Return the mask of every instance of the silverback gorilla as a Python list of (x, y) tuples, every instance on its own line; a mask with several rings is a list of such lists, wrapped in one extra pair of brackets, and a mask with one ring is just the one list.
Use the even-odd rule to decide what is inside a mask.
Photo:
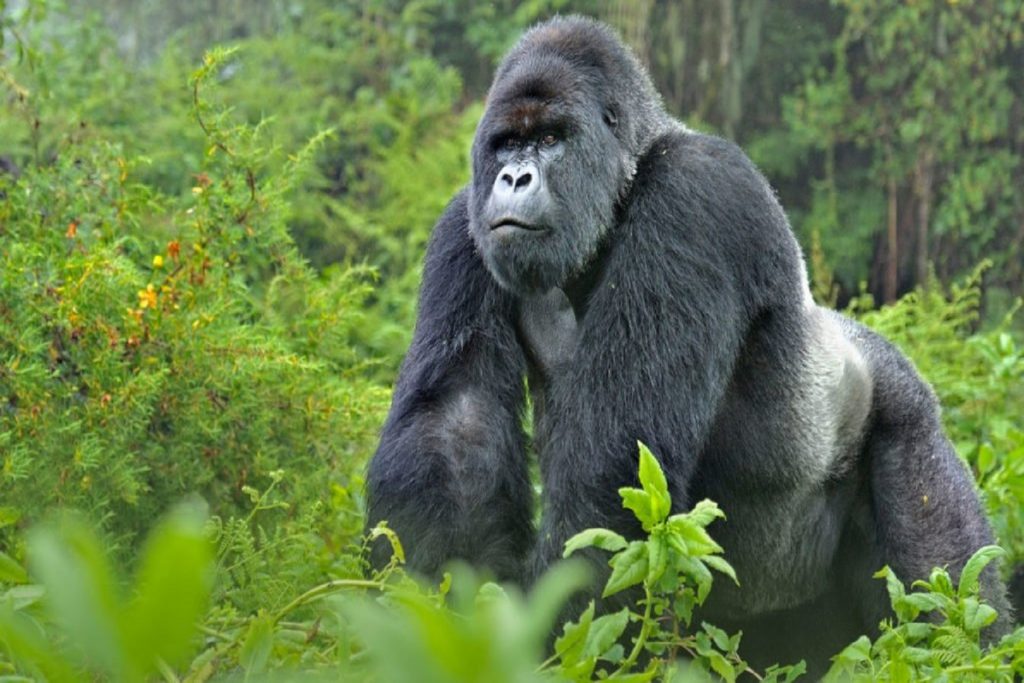
[[(583, 18), (558, 18), (534, 28), (511, 50), (497, 71), (472, 147), (472, 183), (453, 198), (434, 230), (427, 252), (414, 337), (401, 369), (390, 412), (367, 476), (368, 522), (387, 520), (404, 542), (409, 567), (430, 576), (455, 557), (488, 568), (501, 578), (527, 581), (561, 556), (564, 541), (580, 530), (599, 525), (637, 536), (641, 528), (621, 505), (617, 488), (636, 484), (637, 440), (647, 443), (663, 464), (677, 512), (708, 496), (718, 502), (729, 518), (713, 528), (743, 586), (719, 580), (701, 615), (714, 624), (744, 631), (743, 652), (760, 663), (807, 658), (813, 669), (888, 614), (883, 584), (871, 574), (887, 563), (905, 580), (926, 576), (934, 565), (959, 569), (973, 551), (992, 540), (970, 477), (942, 432), (934, 394), (895, 348), (864, 327), (812, 303), (800, 250), (773, 191), (741, 150), (725, 140), (691, 131), (667, 115), (643, 67), (606, 26)], [(542, 528), (532, 529), (533, 498), (522, 419), (528, 389), (532, 398), (534, 442), (542, 480)], [(1003, 586), (991, 568), (984, 577), (986, 596), (1005, 617), (990, 631), (1005, 630), (1010, 620)], [(370, 551), (374, 564), (387, 560), (383, 543)]]

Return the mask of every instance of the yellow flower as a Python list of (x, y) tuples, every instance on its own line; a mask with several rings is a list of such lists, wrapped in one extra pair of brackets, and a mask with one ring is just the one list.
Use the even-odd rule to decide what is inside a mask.
[(154, 268), (162, 268), (164, 262), (162, 256), (158, 254), (153, 257), (152, 264)]
[(139, 304), (140, 308), (156, 308), (157, 302), (157, 294), (152, 284), (149, 284), (145, 290), (141, 290), (138, 292)]

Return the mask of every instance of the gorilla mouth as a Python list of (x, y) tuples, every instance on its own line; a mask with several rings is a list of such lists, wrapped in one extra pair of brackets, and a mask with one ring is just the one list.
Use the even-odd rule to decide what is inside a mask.
[(499, 237), (520, 233), (531, 233), (538, 234), (545, 231), (543, 227), (527, 224), (517, 219), (511, 218), (502, 218), (492, 223), (490, 227), (491, 233)]

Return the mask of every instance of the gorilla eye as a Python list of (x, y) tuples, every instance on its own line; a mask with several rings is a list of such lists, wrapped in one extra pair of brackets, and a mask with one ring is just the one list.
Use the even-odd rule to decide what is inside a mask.
[(502, 142), (502, 147), (508, 150), (514, 150), (520, 148), (520, 143), (519, 139), (511, 135)]
[(542, 144), (546, 146), (552, 146), (558, 142), (558, 140), (556, 136), (552, 134), (546, 134), (542, 139)]

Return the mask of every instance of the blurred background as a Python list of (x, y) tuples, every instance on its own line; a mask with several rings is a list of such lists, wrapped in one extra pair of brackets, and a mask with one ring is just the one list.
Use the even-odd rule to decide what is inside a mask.
[[(934, 275), (946, 282), (988, 258), (993, 262), (984, 279), (986, 316), (1001, 315), (1024, 283), (1024, 159), (1024, 32), (1019, 1), (769, 0), (546, 0), (483, 2), (452, 0), (333, 2), (313, 0), (213, 1), (83, 0), (41, 5), (33, 29), (51, 52), (46, 83), (50, 107), (43, 116), (84, 121), (121, 139), (128, 150), (150, 157), (146, 177), (166, 192), (186, 192), (202, 145), (184, 110), (190, 103), (181, 93), (188, 70), (212, 44), (241, 46), (238, 60), (219, 74), (225, 99), (249, 122), (265, 122), (267, 139), (287, 151), (326, 127), (336, 132), (317, 155), (317, 169), (298, 189), (288, 224), (303, 253), (317, 266), (354, 260), (376, 266), (387, 289), (414, 269), (430, 226), (451, 193), (468, 179), (467, 148), (496, 62), (524, 28), (555, 13), (583, 13), (615, 26), (648, 67), (668, 109), (692, 127), (732, 138), (743, 146), (776, 188), (813, 266), (818, 296), (842, 305), (865, 288), (880, 302), (890, 302)], [(35, 138), (6, 126), (0, 130), (0, 153), (16, 164), (30, 154), (51, 154), (57, 129), (46, 125)]]

